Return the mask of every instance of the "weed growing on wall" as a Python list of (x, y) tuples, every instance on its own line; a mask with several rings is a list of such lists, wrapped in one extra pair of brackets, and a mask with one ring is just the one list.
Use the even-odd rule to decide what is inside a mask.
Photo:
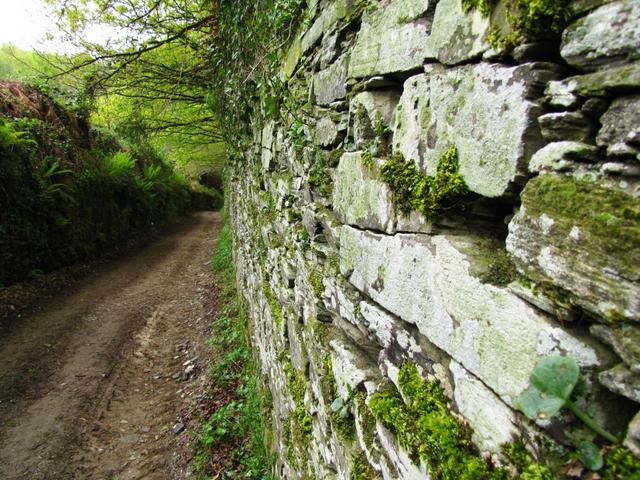
[[(268, 409), (266, 403), (269, 397), (268, 391), (260, 384), (259, 373), (250, 348), (247, 311), (237, 293), (235, 285), (235, 274), (232, 261), (232, 240), (230, 231), (228, 210), (224, 209), (224, 224), (212, 262), (212, 267), (220, 292), (218, 315), (213, 324), (213, 335), (210, 340), (215, 352), (216, 358), (210, 370), (211, 384), (209, 397), (215, 400), (207, 417), (202, 419), (201, 428), (196, 435), (197, 455), (195, 463), (195, 473), (201, 478), (235, 479), (239, 478), (267, 480), (272, 478), (271, 471), (273, 460), (265, 445), (263, 435)], [(215, 456), (225, 458), (224, 469), (210, 460)]]

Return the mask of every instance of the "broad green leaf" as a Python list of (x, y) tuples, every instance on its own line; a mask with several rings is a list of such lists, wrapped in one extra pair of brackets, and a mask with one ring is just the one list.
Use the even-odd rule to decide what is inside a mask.
[(546, 393), (547, 395), (560, 398), (564, 400), (568, 399), (578, 380), (579, 376), (579, 368), (574, 359), (570, 357), (556, 356), (549, 356), (540, 360), (536, 366), (531, 376), (531, 383), (541, 391)]
[(531, 386), (519, 396), (517, 402), (517, 406), (529, 419), (546, 419), (551, 417), (557, 413), (565, 404), (565, 399), (549, 395), (534, 386)]

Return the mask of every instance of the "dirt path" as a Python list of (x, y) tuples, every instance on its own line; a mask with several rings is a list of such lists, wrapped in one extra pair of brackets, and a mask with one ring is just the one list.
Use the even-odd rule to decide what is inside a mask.
[(106, 479), (111, 480), (188, 478), (188, 436), (180, 431), (183, 413), (189, 404), (197, 403), (203, 378), (210, 311), (205, 311), (213, 290), (209, 264), (220, 226), (219, 214), (198, 213), (133, 257), (120, 259), (101, 267), (71, 292), (61, 291), (59, 297), (41, 306), (39, 311), (15, 320), (0, 339), (0, 479)]

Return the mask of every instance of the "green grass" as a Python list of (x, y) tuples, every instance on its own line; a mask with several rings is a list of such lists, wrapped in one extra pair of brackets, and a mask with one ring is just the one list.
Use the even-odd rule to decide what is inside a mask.
[[(212, 262), (212, 267), (220, 293), (217, 317), (212, 325), (214, 333), (209, 342), (214, 348), (215, 356), (209, 371), (211, 384), (208, 396), (216, 407), (201, 421), (201, 429), (196, 435), (197, 453), (194, 471), (199, 478), (209, 478), (214, 473), (221, 479), (241, 478), (246, 479), (272, 479), (271, 471), (274, 460), (269, 453), (264, 441), (265, 421), (268, 416), (269, 391), (261, 385), (260, 374), (254, 359), (249, 339), (249, 319), (246, 309), (237, 293), (232, 258), (232, 238), (229, 222), (228, 209), (223, 210), (224, 224)], [(214, 453), (225, 455), (228, 462), (223, 472), (210, 472), (209, 462)]]

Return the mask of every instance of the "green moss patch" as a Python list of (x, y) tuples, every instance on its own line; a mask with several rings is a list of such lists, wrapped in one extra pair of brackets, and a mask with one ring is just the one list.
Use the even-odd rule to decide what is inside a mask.
[(394, 432), (401, 446), (408, 451), (414, 461), (423, 460), (428, 467), (433, 479), (465, 479), (472, 480), (509, 478), (506, 469), (494, 467), (480, 457), (478, 452), (471, 440), (471, 430), (462, 420), (452, 414), (448, 406), (448, 399), (438, 382), (421, 379), (415, 364), (406, 363), (400, 368), (399, 383), (404, 400), (396, 391), (387, 391), (374, 394), (370, 401), (370, 407), (375, 417), (389, 429)]
[(580, 242), (586, 242), (595, 251), (618, 258), (632, 265), (640, 265), (640, 199), (633, 197), (620, 189), (606, 188), (590, 181), (577, 179), (570, 177), (562, 177), (549, 174), (539, 176), (528, 183), (522, 194), (522, 201), (530, 215), (539, 215), (545, 213), (554, 219), (557, 224), (569, 229), (576, 225), (580, 230)]
[(446, 207), (450, 206), (458, 199), (468, 193), (468, 189), (459, 171), (458, 153), (456, 147), (452, 147), (440, 158), (434, 178), (420, 171), (413, 160), (406, 161), (400, 156), (393, 157), (382, 166), (380, 172), (382, 180), (389, 185), (392, 191), (394, 204), (402, 213), (407, 214), (414, 210), (421, 212), (427, 218), (434, 218)]

